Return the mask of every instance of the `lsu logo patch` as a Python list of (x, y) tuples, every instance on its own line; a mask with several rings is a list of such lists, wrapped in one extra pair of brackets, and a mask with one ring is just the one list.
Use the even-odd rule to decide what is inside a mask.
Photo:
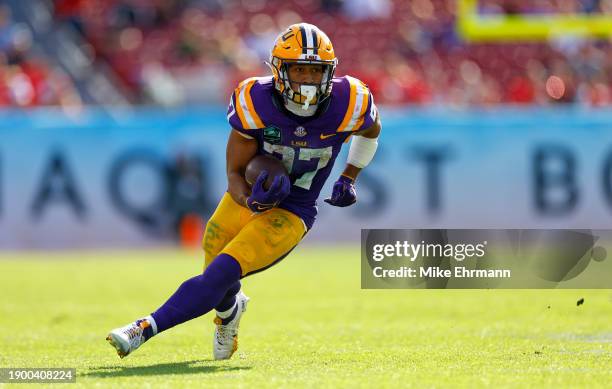
[(277, 128), (272, 126), (270, 127), (264, 128), (263, 133), (264, 141), (265, 141), (271, 144), (277, 144), (281, 142), (281, 131)]

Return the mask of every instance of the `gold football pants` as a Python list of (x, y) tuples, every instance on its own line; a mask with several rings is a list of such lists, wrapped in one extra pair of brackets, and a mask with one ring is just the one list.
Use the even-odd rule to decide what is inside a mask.
[(246, 207), (240, 205), (233, 200), (230, 194), (226, 192), (217, 207), (207, 224), (202, 244), (205, 254), (205, 268), (218, 255), (222, 253), (228, 254), (237, 260), (241, 267), (243, 277), (249, 274), (266, 269), (282, 259), (299, 243), (306, 231), (303, 221), (296, 215), (284, 209), (274, 208), (262, 213), (254, 213)]

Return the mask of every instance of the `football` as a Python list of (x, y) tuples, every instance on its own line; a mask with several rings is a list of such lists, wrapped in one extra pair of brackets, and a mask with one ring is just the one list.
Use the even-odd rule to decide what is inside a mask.
[(260, 173), (265, 170), (269, 173), (268, 177), (264, 185), (264, 189), (268, 190), (272, 184), (275, 177), (279, 175), (288, 175), (287, 171), (280, 160), (268, 155), (257, 155), (249, 161), (245, 171), (245, 179), (249, 185), (253, 185)]

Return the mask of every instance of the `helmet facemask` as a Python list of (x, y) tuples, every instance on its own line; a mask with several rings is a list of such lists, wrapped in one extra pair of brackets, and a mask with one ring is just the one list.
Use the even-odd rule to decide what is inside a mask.
[[(303, 60), (284, 60), (280, 58), (272, 56), (269, 65), (271, 68), (274, 76), (276, 89), (282, 94), (285, 104), (291, 101), (302, 106), (305, 111), (311, 106), (319, 104), (331, 95), (332, 81), (337, 61)], [(304, 83), (290, 80), (288, 68), (291, 64), (320, 65), (323, 67), (323, 74), (320, 83)], [(294, 91), (290, 84), (299, 85), (300, 92)]]

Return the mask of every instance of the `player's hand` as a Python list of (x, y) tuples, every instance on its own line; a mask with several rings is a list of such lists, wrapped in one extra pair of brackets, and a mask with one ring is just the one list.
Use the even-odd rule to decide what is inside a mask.
[(355, 188), (353, 180), (346, 176), (341, 176), (334, 184), (332, 193), (331, 197), (324, 200), (325, 202), (330, 204), (334, 206), (342, 207), (346, 207), (352, 205), (357, 201), (357, 197)]
[(271, 186), (267, 191), (264, 188), (264, 184), (268, 177), (268, 171), (262, 171), (253, 185), (251, 195), (247, 198), (246, 203), (247, 207), (252, 211), (257, 213), (266, 211), (273, 208), (289, 195), (291, 186), (289, 178), (283, 174), (275, 177)]

